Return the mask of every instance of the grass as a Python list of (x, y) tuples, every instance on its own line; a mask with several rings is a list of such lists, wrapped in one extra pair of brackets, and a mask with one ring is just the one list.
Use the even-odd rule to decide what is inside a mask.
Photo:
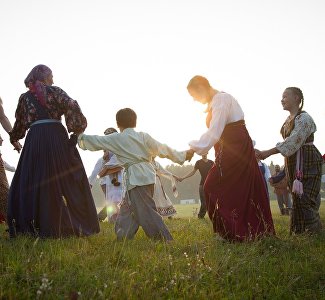
[[(86, 238), (71, 238), (59, 240), (42, 240), (25, 237), (9, 240), (4, 233), (5, 226), (0, 226), (0, 299), (325, 299), (325, 233), (315, 236), (289, 236), (289, 218), (279, 214), (275, 202), (272, 200), (272, 210), (278, 238), (267, 238), (255, 242), (238, 244), (217, 242), (213, 236), (209, 219), (199, 220), (193, 216), (193, 210), (198, 206), (192, 205), (176, 207), (179, 213), (177, 217), (166, 222), (175, 240), (171, 245), (148, 240), (141, 229), (134, 240), (125, 242), (116, 242), (113, 225), (106, 223), (101, 223), (101, 231), (98, 235)], [(325, 206), (323, 201), (321, 208), (322, 221), (325, 225)]]

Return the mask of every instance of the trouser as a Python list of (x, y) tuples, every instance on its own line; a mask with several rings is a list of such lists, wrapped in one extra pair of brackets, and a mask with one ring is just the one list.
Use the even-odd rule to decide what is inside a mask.
[(200, 185), (199, 188), (200, 204), (201, 202), (200, 209), (198, 215), (199, 218), (204, 218), (205, 215), (207, 210), (206, 205), (205, 193), (204, 192), (203, 185)]
[(281, 214), (289, 214), (289, 210), (293, 209), (292, 208), (292, 206), (291, 197), (289, 193), (285, 193), (287, 194), (276, 194), (277, 198), (278, 205), (280, 210)]
[(151, 185), (137, 186), (126, 193), (125, 198), (122, 203), (115, 224), (115, 230), (118, 241), (125, 238), (132, 239), (138, 230), (140, 225), (142, 227), (145, 233), (149, 238), (167, 240), (171, 240), (173, 239), (157, 210), (153, 199), (154, 185), (150, 184)]

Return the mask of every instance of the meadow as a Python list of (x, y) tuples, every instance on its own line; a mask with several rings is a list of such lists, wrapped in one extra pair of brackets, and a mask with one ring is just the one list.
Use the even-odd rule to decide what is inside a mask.
[[(27, 237), (20, 237), (10, 241), (5, 232), (5, 226), (0, 224), (0, 299), (325, 299), (325, 232), (315, 236), (302, 235), (296, 236), (289, 236), (289, 217), (280, 215), (275, 201), (271, 201), (277, 236), (247, 243), (235, 243), (221, 242), (215, 239), (208, 218), (200, 220), (193, 215), (198, 205), (177, 206), (178, 213), (177, 218), (165, 220), (175, 240), (170, 244), (149, 240), (140, 229), (133, 241), (116, 242), (113, 226), (107, 222), (101, 223), (101, 232), (96, 236), (80, 238), (71, 238), (56, 240), (43, 240)], [(322, 223), (325, 224), (325, 202), (321, 206)]]

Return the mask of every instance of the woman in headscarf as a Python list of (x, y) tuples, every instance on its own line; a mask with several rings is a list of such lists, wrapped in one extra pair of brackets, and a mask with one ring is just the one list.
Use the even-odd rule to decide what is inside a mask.
[(239, 241), (252, 240), (265, 235), (274, 235), (274, 229), (267, 192), (263, 179), (256, 160), (252, 141), (246, 128), (242, 109), (236, 99), (227, 93), (218, 91), (212, 87), (207, 79), (201, 76), (195, 76), (190, 81), (187, 88), (193, 99), (203, 104), (207, 104), (207, 125), (208, 129), (200, 138), (189, 143), (191, 149), (200, 155), (206, 154), (213, 146), (215, 150), (215, 164), (210, 170), (204, 184), (204, 190), (206, 197), (206, 202), (209, 216), (213, 224), (213, 230), (223, 238), (232, 241)]
[(69, 97), (60, 87), (52, 86), (53, 82), (52, 72), (46, 65), (36, 65), (24, 80), (28, 91), (20, 96), (15, 115), (16, 119), (13, 129), (10, 133), (10, 140), (13, 145), (17, 145), (17, 141), (25, 137), (26, 131), (28, 131), (18, 165), (10, 187), (8, 203), (8, 221), (10, 236), (14, 237), (18, 234), (28, 234), (41, 237), (61, 237), (73, 235), (89, 235), (99, 232), (99, 227), (96, 210), (84, 168), (76, 146), (76, 135), (72, 134), (70, 140), (67, 131), (61, 122), (61, 116), (65, 115), (65, 121), (68, 131), (77, 134), (83, 132), (87, 126), (87, 122), (77, 102)]

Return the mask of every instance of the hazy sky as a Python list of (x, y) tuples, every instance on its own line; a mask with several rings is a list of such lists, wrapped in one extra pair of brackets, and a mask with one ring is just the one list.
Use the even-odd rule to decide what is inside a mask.
[[(105, 128), (115, 126), (115, 113), (119, 108), (132, 107), (138, 113), (138, 129), (149, 133), (155, 138), (179, 150), (186, 150), (190, 140), (199, 138), (205, 130), (204, 106), (194, 102), (187, 92), (186, 86), (191, 76), (199, 74), (206, 76), (215, 88), (232, 94), (239, 102), (244, 110), (246, 123), (251, 136), (257, 143), (256, 148), (263, 149), (273, 147), (281, 138), (279, 130), (288, 113), (283, 110), (280, 102), (283, 90), (289, 86), (299, 86), (305, 95), (305, 109), (313, 116), (318, 128), (314, 142), (321, 152), (325, 154), (325, 112), (324, 97), (325, 61), (325, 2), (321, 0), (244, 0), (183, 0), (115, 0), (55, 0), (0, 0), (0, 38), (1, 43), (0, 76), (0, 95), (4, 102), (5, 111), (12, 123), (19, 95), (26, 91), (23, 82), (30, 70), (37, 64), (47, 64), (54, 72), (54, 83), (78, 101), (89, 122), (86, 134), (102, 134)], [(1, 127), (0, 131), (5, 141), (2, 151), (4, 159), (12, 164), (17, 164), (18, 154), (13, 152), (6, 133)], [(101, 153), (85, 152), (80, 150), (88, 175)], [(265, 161), (283, 162), (281, 155), (277, 155)], [(195, 156), (192, 160), (193, 164), (199, 157)], [(213, 157), (213, 150), (208, 154)]]

